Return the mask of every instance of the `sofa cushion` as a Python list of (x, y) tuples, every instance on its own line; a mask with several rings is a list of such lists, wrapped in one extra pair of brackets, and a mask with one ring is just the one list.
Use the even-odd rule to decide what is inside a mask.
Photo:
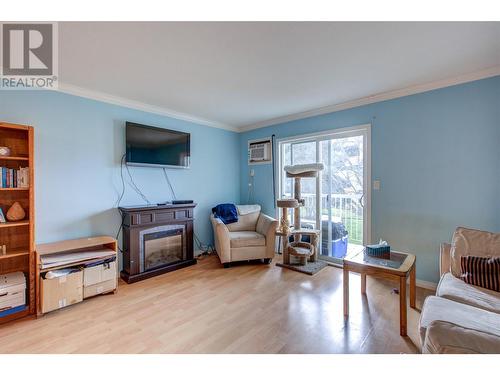
[(467, 328), (500, 336), (500, 314), (495, 313), (440, 297), (434, 296), (430, 296), (425, 299), (421, 314), (419, 327), (421, 342), (423, 345), (426, 334), (427, 327), (435, 320), (445, 321)]
[(237, 206), (239, 214), (238, 221), (234, 223), (228, 224), (227, 227), (230, 232), (237, 231), (255, 231), (258, 219), (260, 215), (260, 205), (252, 205), (250, 206)]
[(442, 276), (437, 288), (436, 293), (437, 296), (441, 297), (494, 312), (500, 313), (500, 293), (465, 283), (462, 279), (454, 277), (451, 273), (447, 273)]
[(494, 233), (460, 227), (455, 230), (452, 241), (451, 252), (451, 271), (454, 276), (460, 278), (461, 272), (461, 257), (471, 255), (486, 257), (500, 256), (500, 233)]
[(434, 321), (429, 324), (426, 333), (425, 341), (422, 346), (422, 353), (427, 354), (491, 354), (500, 353), (500, 337), (491, 334), (470, 329), (444, 321)]
[(230, 240), (230, 244), (231, 248), (235, 248), (257, 246), (265, 246), (265, 237), (259, 233), (251, 231), (235, 231), (233, 232), (229, 232)]

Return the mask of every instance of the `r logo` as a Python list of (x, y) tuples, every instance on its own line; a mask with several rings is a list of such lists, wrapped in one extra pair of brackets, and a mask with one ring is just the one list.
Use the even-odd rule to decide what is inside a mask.
[(48, 76), (53, 74), (53, 24), (3, 24), (3, 36), (2, 40), (3, 56), (3, 75), (8, 76), (33, 76), (37, 75), (42, 76)]

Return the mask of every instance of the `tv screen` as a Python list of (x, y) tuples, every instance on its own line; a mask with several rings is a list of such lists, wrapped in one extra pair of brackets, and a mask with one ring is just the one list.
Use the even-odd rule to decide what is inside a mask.
[(190, 134), (182, 132), (127, 122), (126, 125), (126, 163), (130, 165), (163, 167), (182, 168), (188, 168), (190, 163)]

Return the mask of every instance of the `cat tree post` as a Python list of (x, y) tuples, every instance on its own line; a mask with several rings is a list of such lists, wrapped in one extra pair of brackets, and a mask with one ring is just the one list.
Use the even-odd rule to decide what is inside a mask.
[(288, 212), (287, 212), (289, 208), (295, 209), (299, 206), (298, 201), (295, 199), (279, 199), (281, 200), (277, 200), (277, 207), (282, 208), (282, 214), (280, 222), (280, 225), (278, 229), (279, 232), (288, 234), (290, 231), (290, 224), (288, 218)]
[(289, 262), (288, 239), (290, 232), (290, 224), (288, 218), (288, 209), (291, 208), (295, 209), (299, 206), (297, 199), (281, 199), (277, 201), (277, 207), (282, 208), (282, 214), (280, 222), (280, 225), (276, 234), (282, 237), (283, 247), (283, 262), (288, 265)]
[[(303, 202), (301, 202), (301, 178), (294, 178), (294, 197), (297, 201), (298, 203), (298, 207), (294, 209), (294, 229), (300, 229), (301, 227), (300, 212), (300, 207), (303, 206)], [(300, 236), (301, 235), (297, 234), (294, 237), (294, 241), (300, 241)], [(289, 175), (287, 172), (287, 177), (289, 177)]]

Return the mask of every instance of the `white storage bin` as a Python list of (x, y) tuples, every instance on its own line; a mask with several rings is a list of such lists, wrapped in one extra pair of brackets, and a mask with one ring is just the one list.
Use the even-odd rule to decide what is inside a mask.
[(100, 294), (108, 293), (114, 291), (117, 286), (117, 273), (116, 260), (85, 268), (84, 271), (84, 278), (83, 282), (84, 286), (84, 293), (83, 298), (88, 298)]
[(27, 304), (26, 303), (26, 280), (24, 274), (21, 272), (16, 272), (14, 273), (0, 275), (0, 310), (4, 310)]
[(110, 280), (117, 280), (116, 260), (114, 261), (108, 262), (94, 266), (84, 268), (84, 286), (88, 286), (104, 282)]

